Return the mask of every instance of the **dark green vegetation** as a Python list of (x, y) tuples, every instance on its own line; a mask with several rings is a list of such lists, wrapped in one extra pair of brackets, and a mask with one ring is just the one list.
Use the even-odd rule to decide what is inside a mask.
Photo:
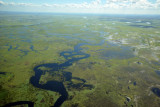
[[(44, 86), (51, 81), (55, 82), (52, 84), (60, 83), (68, 95), (66, 100), (62, 103), (62, 107), (122, 107), (160, 107), (160, 35), (160, 16), (128, 16), (94, 15), (73, 15), (51, 14), (32, 14), (4, 13), (0, 15), (0, 106), (15, 102), (19, 102), (25, 105), (30, 102), (33, 102), (35, 107), (53, 106), (62, 94), (54, 88), (53, 91), (39, 86)], [(33, 85), (31, 82), (32, 78), (36, 76), (35, 68), (42, 73), (40, 76), (38, 86)], [(56, 69), (56, 65), (58, 67), (73, 59), (79, 59), (72, 62), (67, 66), (63, 66), (62, 69)], [(82, 54), (77, 54), (77, 52), (84, 53)], [(88, 58), (84, 56), (89, 55)], [(51, 64), (52, 66), (46, 65)]]

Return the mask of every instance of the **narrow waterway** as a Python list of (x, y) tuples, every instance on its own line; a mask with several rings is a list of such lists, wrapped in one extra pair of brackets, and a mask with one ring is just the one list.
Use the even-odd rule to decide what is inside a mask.
[[(66, 60), (67, 61), (61, 64), (55, 63), (51, 63), (43, 64), (39, 65), (34, 68), (35, 74), (35, 75), (31, 77), (30, 82), (32, 85), (38, 88), (39, 88), (52, 91), (57, 92), (61, 95), (57, 100), (54, 105), (53, 107), (59, 107), (68, 97), (68, 92), (66, 90), (65, 86), (63, 84), (64, 81), (70, 81), (70, 86), (73, 86), (73, 83), (71, 82), (72, 76), (73, 75), (69, 72), (64, 71), (64, 69), (70, 66), (75, 62), (85, 58), (87, 58), (91, 55), (81, 52), (82, 48), (80, 47), (87, 44), (88, 43), (80, 43), (75, 46), (73, 51), (64, 51), (59, 54), (64, 57)], [(40, 84), (40, 81), (39, 83), (41, 76), (41, 75), (45, 74), (47, 72), (52, 72), (52, 73), (56, 71), (58, 71), (62, 73), (64, 75), (60, 78), (62, 78), (62, 81), (48, 81), (48, 82), (44, 84)], [(43, 67), (50, 69), (46, 71), (38, 68)], [(92, 88), (92, 86), (90, 85), (86, 85), (84, 86)], [(73, 57), (77, 55), (81, 55), (78, 57)], [(85, 81), (82, 83), (85, 84)]]
[[(67, 87), (68, 88), (70, 87), (78, 89), (79, 88), (85, 87), (85, 89), (92, 89), (93, 87), (92, 85), (88, 84), (86, 84), (86, 80), (76, 77), (72, 77), (72, 73), (64, 71), (64, 69), (65, 69), (70, 66), (75, 62), (80, 61), (78, 60), (84, 59), (90, 57), (90, 55), (86, 53), (82, 52), (82, 50), (81, 46), (86, 45), (93, 45), (93, 46), (97, 45), (101, 45), (105, 42), (104, 41), (103, 39), (101, 42), (97, 44), (81, 43), (80, 43), (75, 46), (74, 45), (74, 50), (66, 51), (64, 51), (60, 53), (60, 56), (63, 56), (66, 60), (65, 62), (60, 64), (56, 63), (48, 63), (39, 65), (34, 67), (34, 69), (35, 75), (30, 78), (30, 82), (33, 86), (41, 89), (48, 90), (52, 91), (57, 92), (61, 95), (53, 105), (53, 107), (60, 107), (63, 103), (68, 97), (68, 93), (66, 88), (62, 82), (69, 81), (69, 83)], [(56, 71), (61, 72), (62, 76), (61, 77), (61, 81), (52, 80), (47, 82), (44, 84), (40, 84), (40, 80), (41, 76), (45, 74), (47, 72), (51, 73), (58, 72)], [(30, 101), (17, 101), (19, 102), (10, 103), (4, 106), (4, 107), (13, 106), (17, 105), (28, 104), (29, 107), (33, 107), (34, 105), (34, 103)], [(74, 84), (71, 80), (72, 79), (76, 79), (80, 81), (82, 82), (78, 84)], [(40, 69), (41, 67), (49, 69), (50, 70), (46, 70)]]

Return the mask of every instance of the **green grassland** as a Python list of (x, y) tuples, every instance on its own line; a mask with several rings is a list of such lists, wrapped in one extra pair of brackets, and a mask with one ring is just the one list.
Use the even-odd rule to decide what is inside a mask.
[[(160, 89), (160, 75), (156, 74), (155, 70), (160, 70), (160, 20), (156, 17), (150, 16), (151, 18), (137, 16), (133, 18), (131, 17), (94, 15), (73, 15), (51, 14), (2, 14), (0, 17), (0, 72), (5, 72), (5, 74), (0, 74), (0, 106), (13, 102), (22, 101), (31, 101), (35, 103), (35, 107), (47, 107), (52, 106), (60, 96), (60, 94), (55, 92), (37, 88), (30, 84), (30, 79), (34, 74), (33, 68), (38, 65), (48, 63), (57, 63), (61, 64), (67, 60), (59, 54), (63, 51), (73, 50), (78, 43), (90, 43), (87, 45), (83, 45), (81, 51), (91, 55), (90, 57), (85, 59), (81, 59), (65, 69), (65, 71), (72, 73), (72, 77), (77, 77), (86, 80), (86, 84), (90, 84), (95, 87), (91, 89), (84, 88), (82, 87), (78, 89), (74, 88), (66, 88), (69, 94), (69, 98), (62, 104), (62, 107), (152, 107), (160, 107), (160, 97), (156, 96), (151, 90), (152, 87), (156, 87)], [(40, 83), (44, 85), (47, 81), (54, 80), (61, 81), (61, 75), (58, 71), (54, 74), (47, 73), (41, 76)], [(77, 84), (83, 82), (80, 80), (72, 79), (73, 83)], [(76, 55), (75, 58), (84, 57), (81, 55)], [(63, 82), (64, 86), (67, 87), (68, 82)], [(132, 25), (141, 25), (141, 27), (131, 26)], [(44, 70), (50, 70), (47, 68), (42, 68)], [(142, 22), (137, 23), (135, 22), (141, 20)], [(101, 45), (96, 45), (104, 41)], [(148, 28), (144, 28), (144, 26), (149, 26)]]

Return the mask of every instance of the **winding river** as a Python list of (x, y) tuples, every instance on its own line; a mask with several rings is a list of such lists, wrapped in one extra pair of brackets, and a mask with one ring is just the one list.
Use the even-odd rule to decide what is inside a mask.
[[(35, 74), (35, 75), (31, 77), (30, 82), (32, 85), (38, 88), (39, 88), (56, 92), (58, 92), (61, 96), (58, 98), (53, 107), (59, 107), (66, 99), (67, 101), (68, 96), (68, 92), (66, 90), (65, 86), (63, 84), (64, 81), (69, 81), (70, 84), (68, 84), (69, 86), (74, 87), (82, 86), (83, 84), (83, 87), (87, 87), (91, 89), (94, 86), (90, 85), (86, 85), (85, 82), (87, 82), (83, 79), (78, 78), (76, 77), (72, 77), (72, 73), (64, 71), (64, 69), (70, 66), (75, 62), (85, 58), (87, 58), (91, 55), (81, 52), (81, 46), (87, 44), (85, 43), (81, 43), (75, 46), (73, 51), (64, 51), (59, 54), (64, 57), (67, 61), (61, 64), (55, 63), (48, 63), (39, 65), (34, 68)], [(56, 80), (48, 81), (48, 82), (44, 84), (40, 84), (39, 82), (42, 75), (46, 73), (44, 72), (56, 72), (54, 71), (58, 71), (62, 73), (62, 77), (61, 75), (62, 81), (54, 81)], [(72, 78), (77, 79), (82, 81), (82, 83), (80, 84), (73, 84), (71, 80)], [(47, 71), (39, 69), (41, 67), (50, 68)], [(83, 57), (72, 57), (76, 55), (79, 55)]]
[[(90, 55), (81, 51), (82, 50), (81, 46), (86, 45), (101, 45), (105, 42), (104, 41), (103, 39), (101, 42), (97, 44), (81, 43), (80, 43), (75, 46), (74, 45), (74, 50), (68, 51), (64, 51), (60, 53), (60, 56), (63, 56), (66, 60), (66, 62), (60, 64), (56, 63), (48, 63), (39, 65), (34, 67), (34, 69), (35, 75), (30, 78), (30, 82), (33, 86), (41, 89), (48, 90), (52, 91), (57, 92), (61, 95), (53, 105), (53, 107), (60, 107), (65, 100), (67, 100), (68, 96), (68, 92), (67, 92), (66, 88), (71, 88), (81, 89), (83, 88), (88, 89), (92, 89), (93, 87), (92, 85), (88, 84), (86, 84), (86, 80), (76, 77), (72, 77), (72, 73), (64, 71), (64, 69), (65, 69), (70, 66), (75, 62), (80, 61), (78, 60), (84, 59), (90, 57)], [(52, 80), (47, 82), (44, 84), (40, 84), (40, 80), (41, 76), (45, 74), (47, 72), (52, 73), (57, 72), (61, 72), (61, 81)], [(34, 103), (29, 101), (17, 101), (19, 102), (10, 103), (4, 106), (5, 107), (16, 105), (28, 104), (29, 107), (33, 107), (34, 105)], [(75, 84), (71, 81), (71, 79), (75, 79), (82, 82)], [(67, 87), (64, 86), (63, 82), (66, 82), (64, 81), (68, 81)], [(49, 69), (50, 70), (47, 70), (41, 69), (41, 67)]]

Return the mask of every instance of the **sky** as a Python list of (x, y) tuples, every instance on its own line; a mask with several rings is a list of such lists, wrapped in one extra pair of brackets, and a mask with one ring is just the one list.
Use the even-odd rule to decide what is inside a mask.
[(160, 14), (160, 0), (0, 0), (0, 11), (9, 11), (28, 12), (40, 12), (67, 13), (97, 13), (104, 14), (102, 13), (111, 14)]

